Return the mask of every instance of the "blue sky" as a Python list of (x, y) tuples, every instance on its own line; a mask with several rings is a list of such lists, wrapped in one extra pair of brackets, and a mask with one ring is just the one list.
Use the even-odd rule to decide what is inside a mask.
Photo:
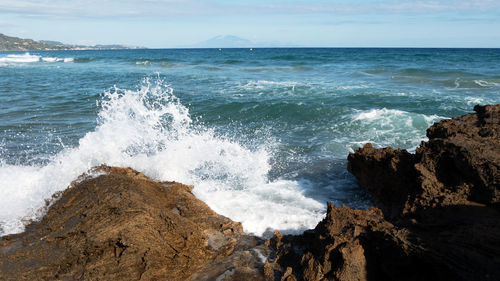
[(61, 41), (65, 43), (92, 44), (108, 44), (117, 43), (144, 46), (153, 48), (190, 46), (218, 35), (235, 35), (262, 44), (273, 46), (339, 47), (500, 47), (500, 0), (478, 0), (474, 1), (452, 0), (432, 1), (384, 0), (342, 0), (336, 1), (314, 0), (234, 1), (222, 0), (34, 0), (0, 0), (0, 33), (19, 37)]

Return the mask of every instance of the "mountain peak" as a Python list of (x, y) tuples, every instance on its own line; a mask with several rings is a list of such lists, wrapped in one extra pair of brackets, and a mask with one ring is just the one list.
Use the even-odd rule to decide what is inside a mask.
[(200, 42), (195, 45), (195, 47), (208, 48), (234, 48), (253, 47), (255, 44), (249, 40), (233, 35), (219, 35), (204, 41)]

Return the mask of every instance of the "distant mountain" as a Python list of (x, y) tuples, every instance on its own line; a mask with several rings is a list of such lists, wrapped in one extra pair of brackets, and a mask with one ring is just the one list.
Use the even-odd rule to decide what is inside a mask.
[(196, 44), (192, 47), (207, 48), (244, 48), (255, 47), (255, 44), (249, 40), (232, 35), (227, 35), (223, 36), (221, 35)]
[(65, 44), (61, 42), (57, 41), (43, 40), (41, 40), (38, 42), (53, 46), (64, 46)]
[(117, 44), (105, 45), (98, 44), (98, 45), (91, 46), (81, 45), (69, 45), (75, 50), (113, 50), (132, 49), (148, 49), (145, 47), (133, 46)]
[(91, 46), (79, 45), (75, 45), (65, 44), (57, 41), (53, 41), (43, 40), (37, 41), (30, 39), (24, 39), (16, 37), (7, 36), (0, 33), (0, 51), (25, 51), (48, 50), (96, 50), (119, 49), (145, 49), (144, 47), (130, 46), (114, 44), (112, 45), (99, 45)]

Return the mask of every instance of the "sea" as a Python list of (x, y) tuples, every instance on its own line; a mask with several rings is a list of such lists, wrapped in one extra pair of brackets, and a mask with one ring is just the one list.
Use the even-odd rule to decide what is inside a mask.
[(472, 112), (475, 104), (500, 104), (500, 49), (308, 48), (173, 49), (0, 52), (0, 235), (22, 232), (27, 223), (41, 218), (53, 200), (53, 195), (70, 187), (76, 180), (101, 176), (91, 168), (102, 164), (132, 168), (158, 181), (176, 181), (194, 186), (193, 193), (217, 212), (241, 223), (247, 233), (268, 238), (275, 229), (286, 233), (298, 233), (314, 227), (325, 215), (327, 201), (356, 208), (367, 208), (373, 203), (347, 169), (347, 155), (369, 141), (377, 148), (388, 146), (413, 151), (426, 137), (426, 129), (437, 121)]

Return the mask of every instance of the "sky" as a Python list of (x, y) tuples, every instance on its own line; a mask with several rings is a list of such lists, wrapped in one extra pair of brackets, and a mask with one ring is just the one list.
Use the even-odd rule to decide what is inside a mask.
[(249, 40), (261, 46), (330, 47), (500, 47), (500, 0), (478, 0), (474, 1), (454, 0), (429, 1), (389, 0), (274, 0), (268, 1), (254, 0), (38, 0), (0, 0), (0, 32), (10, 36), (40, 40), (53, 40), (71, 44), (123, 44), (156, 48), (189, 47), (218, 35), (235, 35)]

